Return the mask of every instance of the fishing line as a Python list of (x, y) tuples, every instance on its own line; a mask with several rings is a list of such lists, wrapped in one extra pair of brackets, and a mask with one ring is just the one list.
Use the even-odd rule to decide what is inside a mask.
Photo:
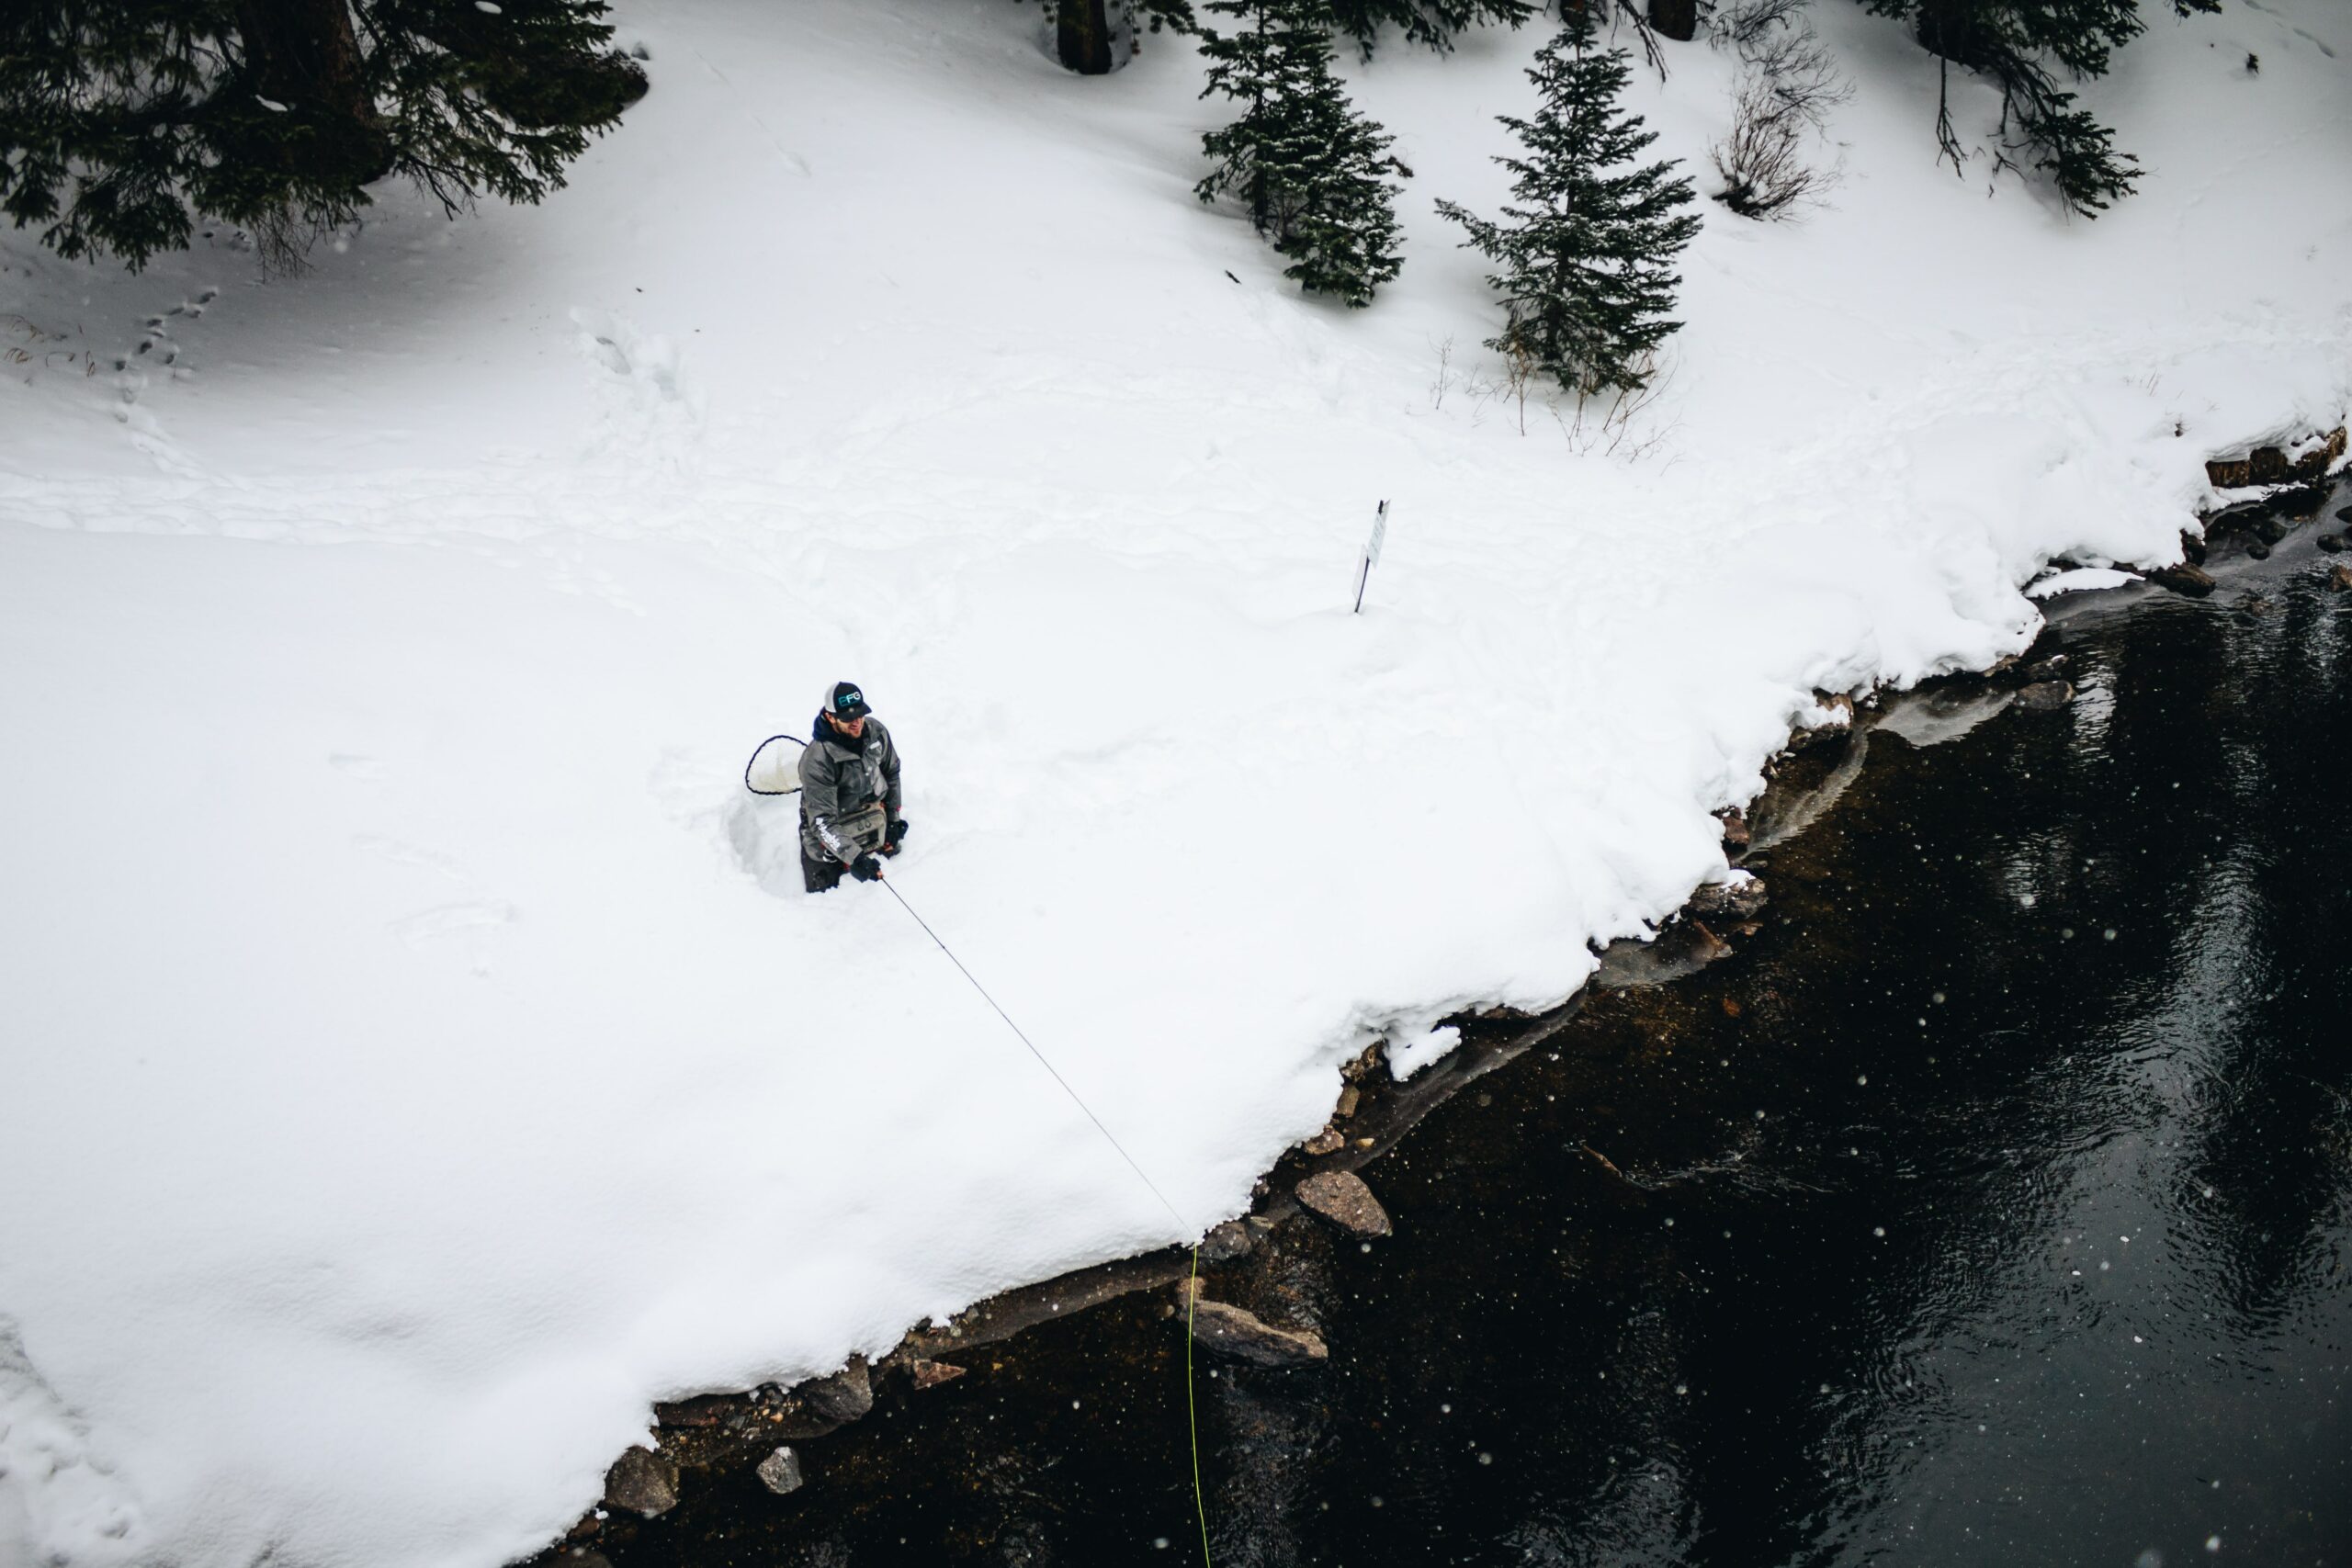
[[(884, 877), (881, 884), (949, 959), (1101, 1133), (1182, 1227), (1182, 1234), (1195, 1234), (1193, 1227), (1034, 1042), (888, 880)], [(1193, 1371), (1193, 1351), (1195, 1308), (1199, 1292), (1199, 1242), (1192, 1247), (1191, 1276), (1186, 1293), (1186, 1372), (1188, 1428), (1191, 1441), (1193, 1484), (1204, 1564), (1211, 1564), (1204, 1489), (1202, 1484)]]
[(1181, 1225), (1184, 1234), (1193, 1234), (1193, 1226), (1153, 1182), (1141, 1167), (1027, 1035), (907, 901), (885, 877), (881, 884), (925, 931), (1054, 1078)]

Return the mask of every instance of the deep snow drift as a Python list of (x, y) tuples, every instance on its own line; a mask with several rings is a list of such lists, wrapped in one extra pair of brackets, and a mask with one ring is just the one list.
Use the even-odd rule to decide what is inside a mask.
[[(302, 279), (265, 283), (225, 241), (128, 277), (0, 240), (0, 1561), (487, 1564), (537, 1549), (587, 1505), (658, 1397), (818, 1373), (998, 1287), (1179, 1238), (1172, 1220), (881, 889), (797, 893), (786, 803), (752, 803), (737, 773), (761, 736), (804, 728), (820, 682), (859, 679), (901, 740), (914, 835), (893, 876), (1199, 1227), (1242, 1206), (1254, 1174), (1328, 1113), (1344, 1055), (1472, 999), (1555, 1002), (1589, 972), (1589, 942), (1638, 931), (1723, 867), (1709, 809), (1745, 797), (1813, 693), (1987, 661), (2030, 637), (2041, 563), (2159, 560), (2204, 492), (2201, 458), (2344, 418), (2352, 375), (2352, 15), (2330, 0), (2283, 0), (2153, 28), (2087, 96), (2149, 167), (2142, 194), (2094, 224), (1932, 161), (1933, 64), (1886, 25), (1825, 0), (1817, 17), (1859, 79), (1834, 205), (1793, 228), (1704, 212), (1666, 392), (1615, 453), (1492, 392), (1482, 265), (1430, 211), (1441, 194), (1491, 212), (1533, 34), (1479, 36), (1447, 62), (1396, 51), (1350, 75), (1408, 165), (1407, 272), (1367, 313), (1300, 300), (1244, 224), (1197, 206), (1197, 62), (1164, 39), (1113, 79), (1065, 77), (1035, 50), (1036, 12), (990, 0), (685, 0), (619, 17), (650, 52), (653, 91), (548, 205), (447, 223), (403, 193)], [(1730, 62), (1691, 44), (1641, 105), (1694, 168), (1728, 114)], [(1383, 495), (1396, 510), (1364, 615), (1346, 615), (1354, 553)]]

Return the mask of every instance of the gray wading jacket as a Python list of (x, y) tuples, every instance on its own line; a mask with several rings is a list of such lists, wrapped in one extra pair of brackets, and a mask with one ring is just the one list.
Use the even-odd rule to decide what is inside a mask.
[(888, 823), (899, 818), (901, 804), (899, 756), (888, 731), (876, 717), (865, 718), (863, 737), (855, 741), (833, 729), (820, 713), (799, 761), (801, 841), (804, 854), (812, 861), (835, 860), (847, 863), (882, 845)]

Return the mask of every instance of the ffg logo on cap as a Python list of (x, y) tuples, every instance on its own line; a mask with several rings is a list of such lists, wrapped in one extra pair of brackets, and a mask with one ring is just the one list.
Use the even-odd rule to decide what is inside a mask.
[(862, 718), (871, 711), (858, 685), (853, 682), (844, 681), (834, 683), (828, 691), (823, 703), (824, 709), (837, 718), (844, 720)]

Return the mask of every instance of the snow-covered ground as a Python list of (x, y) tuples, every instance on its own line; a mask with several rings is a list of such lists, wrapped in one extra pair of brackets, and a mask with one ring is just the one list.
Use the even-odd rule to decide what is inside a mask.
[[(1473, 999), (1545, 1004), (1722, 865), (1710, 809), (1745, 797), (1812, 694), (1984, 662), (2028, 640), (2041, 564), (2166, 558), (2215, 454), (2343, 420), (2352, 388), (2352, 12), (2335, 0), (2230, 0), (2224, 16), (2154, 26), (2086, 95), (2149, 167), (2142, 194), (2093, 224), (1933, 161), (1933, 63), (1888, 25), (1826, 0), (1817, 18), (1857, 78), (1833, 204), (1801, 226), (1755, 226), (1706, 206), (1665, 393), (1615, 452), (1492, 391), (1484, 267), (1430, 211), (1441, 194), (1493, 211), (1532, 34), (1479, 36), (1444, 62), (1396, 48), (1351, 76), (1410, 167), (1406, 274), (1365, 313), (1300, 300), (1243, 223), (1191, 200), (1205, 127), (1191, 49), (1163, 38), (1112, 79), (1065, 77), (1036, 51), (1037, 12), (994, 0), (682, 0), (621, 10), (654, 88), (546, 206), (448, 222), (404, 193), (292, 282), (217, 242), (130, 276), (1, 242), (0, 454), (0, 1562), (488, 1565), (535, 1550), (586, 1506), (658, 1397), (819, 1373), (999, 1287), (1175, 1239), (1241, 1207), (1254, 1175), (1327, 1115), (1345, 1055)], [(1006, 1005), (1185, 1214), (1166, 1213), (882, 888), (798, 893), (787, 802), (755, 806), (737, 775), (762, 736), (804, 729), (822, 682), (861, 680), (905, 750), (913, 834), (893, 882)], [(1669, 150), (1698, 164), (1728, 115), (1731, 62), (1695, 44), (1635, 89)], [(1383, 496), (1396, 513), (1363, 616), (1346, 615), (1355, 552)]]

